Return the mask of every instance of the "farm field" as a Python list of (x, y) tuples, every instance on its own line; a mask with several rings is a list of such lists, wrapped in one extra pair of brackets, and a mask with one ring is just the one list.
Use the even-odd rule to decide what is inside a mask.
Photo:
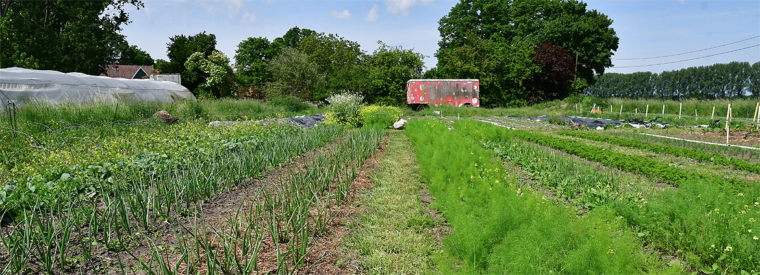
[[(591, 273), (622, 274), (653, 273), (760, 274), (760, 151), (668, 139), (642, 134), (669, 135), (704, 131), (691, 126), (650, 129), (612, 128), (596, 131), (550, 121), (533, 121), (508, 116), (536, 116), (540, 109), (462, 109), (459, 117), (452, 115), (458, 109), (443, 109), (443, 115), (427, 110), (415, 114), (402, 130), (388, 130), (383, 107), (366, 108), (380, 115), (362, 128), (326, 123), (304, 129), (284, 124), (238, 124), (226, 127), (209, 126), (210, 120), (289, 117), (328, 109), (300, 109), (271, 103), (224, 101), (175, 106), (178, 114), (191, 114), (192, 107), (206, 112), (205, 116), (183, 115), (179, 122), (169, 125), (149, 117), (157, 106), (123, 106), (123, 119), (117, 119), (102, 106), (44, 108), (49, 120), (21, 108), (16, 131), (3, 121), (0, 137), (2, 218), (0, 256), (1, 274), (359, 274), (471, 274), (494, 273), (539, 274)], [(750, 140), (743, 145), (759, 147)], [(754, 125), (743, 125), (749, 133)]]

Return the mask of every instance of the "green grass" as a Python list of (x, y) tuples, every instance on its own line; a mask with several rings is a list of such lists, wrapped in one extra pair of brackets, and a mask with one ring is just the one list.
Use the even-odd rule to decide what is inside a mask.
[(425, 207), (419, 197), (424, 184), (420, 182), (418, 173), (419, 169), (408, 139), (402, 132), (391, 131), (389, 145), (385, 154), (379, 161), (381, 169), (371, 176), (374, 188), (361, 195), (361, 203), (366, 209), (357, 222), (351, 225), (351, 238), (350, 247), (360, 252), (360, 267), (366, 274), (419, 274), (432, 273), (436, 269), (430, 256), (441, 252), (433, 233), (433, 228), (441, 225), (442, 221), (437, 222), (425, 212)]
[[(151, 118), (156, 111), (165, 110), (174, 116), (183, 119), (193, 119), (200, 118), (208, 120), (244, 120), (291, 116), (316, 113), (321, 110), (296, 102), (284, 101), (266, 102), (255, 100), (218, 99), (216, 100), (181, 101), (167, 103), (141, 101), (112, 103), (98, 102), (79, 104), (61, 104), (55, 105), (31, 102), (20, 106), (16, 111), (18, 129), (23, 132), (35, 132), (31, 124), (40, 123), (45, 125), (55, 122), (77, 123), (82, 124), (89, 121), (94, 121), (102, 123), (111, 123), (115, 121), (137, 121)], [(6, 110), (0, 110), (0, 127), (11, 128), (11, 119)]]

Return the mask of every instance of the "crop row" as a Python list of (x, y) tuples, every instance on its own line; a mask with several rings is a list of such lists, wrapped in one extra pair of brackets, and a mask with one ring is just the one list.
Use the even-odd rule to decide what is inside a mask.
[(558, 199), (569, 202), (578, 207), (591, 210), (609, 203), (615, 200), (638, 201), (651, 194), (655, 186), (648, 179), (628, 174), (612, 169), (601, 169), (597, 166), (591, 165), (585, 160), (571, 157), (563, 152), (517, 139), (508, 139), (500, 141), (483, 141), (482, 146), (487, 149), (492, 150), (500, 157), (512, 164), (519, 166), (523, 174), (544, 187), (551, 189), (551, 194)]
[[(671, 177), (678, 188), (664, 188), (639, 200), (622, 199), (606, 200), (607, 206), (614, 210), (614, 214), (624, 220), (636, 230), (639, 236), (662, 251), (677, 256), (688, 264), (691, 269), (697, 269), (704, 273), (742, 273), (757, 274), (760, 269), (760, 232), (760, 188), (751, 184), (725, 184), (726, 180), (710, 177), (686, 174), (678, 177)], [(539, 134), (520, 131), (509, 131), (503, 128), (472, 121), (455, 122), (456, 129), (466, 132), (479, 141), (509, 142), (516, 138), (532, 141), (614, 167), (613, 162), (623, 159), (625, 155), (607, 158), (593, 158), (583, 152), (590, 152), (602, 155), (616, 155), (611, 152), (569, 140), (549, 137)], [(654, 161), (631, 164), (640, 166), (656, 164), (652, 167), (663, 167), (667, 165)], [(619, 169), (636, 172), (632, 167), (618, 167)], [(551, 164), (542, 167), (551, 170)], [(640, 158), (628, 156), (632, 161)], [(661, 171), (641, 169), (637, 171)]]
[(733, 146), (724, 146), (702, 143), (664, 138), (628, 132), (611, 132), (609, 133), (605, 133), (613, 136), (649, 143), (699, 150), (709, 154), (716, 154), (744, 159), (751, 162), (760, 162), (760, 150), (749, 150)]
[(453, 230), (444, 242), (445, 255), (438, 262), (441, 273), (460, 273), (465, 274), (488, 273), (540, 274), (563, 273), (631, 274), (652, 270), (661, 270), (665, 267), (656, 257), (644, 251), (635, 234), (625, 228), (623, 220), (614, 218), (609, 210), (597, 210), (582, 218), (575, 215), (574, 208), (558, 203), (527, 188), (518, 187), (514, 179), (505, 175), (505, 170), (498, 161), (494, 161), (494, 152), (485, 149), (463, 134), (461, 130), (449, 130), (444, 122), (432, 120), (411, 120), (407, 126), (407, 133), (415, 148), (417, 159), (421, 168), (421, 177), (427, 184), (436, 202), (430, 206), (442, 212)]
[[(343, 132), (341, 127), (321, 126), (306, 130), (284, 127), (254, 135), (219, 141), (195, 150), (188, 149), (185, 153), (171, 152), (145, 153), (127, 162), (107, 163), (101, 166), (65, 167), (48, 171), (38, 185), (8, 185), (16, 188), (6, 188), (6, 197), (3, 207), (4, 218), (12, 223), (4, 229), (3, 248), (0, 252), (11, 273), (24, 273), (32, 270), (51, 273), (54, 269), (65, 270), (78, 261), (91, 261), (96, 252), (119, 252), (135, 244), (135, 233), (153, 231), (161, 221), (171, 221), (197, 213), (197, 205), (207, 198), (260, 175), (264, 171), (308, 150), (322, 146)], [(77, 251), (68, 251), (75, 244), (79, 247)]]
[(575, 131), (561, 131), (560, 134), (609, 143), (617, 145), (631, 148), (647, 150), (652, 152), (670, 154), (676, 156), (690, 158), (702, 162), (711, 162), (720, 165), (730, 166), (738, 170), (742, 170), (760, 174), (760, 165), (751, 163), (744, 160), (726, 157), (725, 155), (715, 153), (711, 154), (698, 150), (665, 145), (660, 145), (648, 143), (622, 138), (614, 137), (587, 132)]
[[(306, 258), (314, 246), (317, 238), (323, 235), (328, 225), (332, 223), (332, 211), (341, 205), (365, 160), (372, 156), (380, 144), (384, 132), (373, 129), (362, 129), (350, 133), (344, 137), (330, 150), (315, 157), (305, 164), (305, 169), (290, 171), (282, 176), (279, 184), (262, 188), (261, 197), (255, 198), (253, 203), (246, 207), (241, 206), (229, 220), (228, 230), (206, 226), (201, 215), (200, 224), (196, 224), (191, 231), (177, 225), (174, 230), (180, 243), (174, 251), (164, 251), (157, 245), (152, 245), (150, 260), (140, 259), (144, 269), (163, 274), (206, 272), (208, 274), (249, 274), (276, 270), (276, 274), (292, 274), (298, 270), (308, 270), (310, 262)], [(262, 247), (274, 247), (274, 253), (265, 254)], [(179, 255), (178, 260), (174, 261), (172, 255)], [(266, 262), (271, 264), (262, 266)]]

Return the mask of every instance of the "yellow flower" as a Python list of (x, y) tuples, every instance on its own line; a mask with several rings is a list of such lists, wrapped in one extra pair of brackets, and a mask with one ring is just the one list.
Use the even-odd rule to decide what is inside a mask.
[(756, 237), (758, 236), (753, 236), (754, 241), (755, 240), (759, 240), (760, 238)]
[(731, 245), (727, 245), (725, 249), (724, 250), (729, 252), (733, 250), (731, 249), (733, 249)]

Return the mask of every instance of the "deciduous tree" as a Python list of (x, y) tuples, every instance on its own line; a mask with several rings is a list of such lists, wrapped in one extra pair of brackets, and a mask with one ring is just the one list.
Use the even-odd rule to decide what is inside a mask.
[(120, 33), (122, 26), (129, 23), (129, 16), (125, 9), (130, 5), (139, 9), (144, 6), (142, 0), (76, 1), (37, 1), (3, 0), (0, 4), (0, 67), (9, 67), (16, 66), (34, 69), (56, 70), (66, 72), (79, 72), (96, 75), (105, 71), (105, 66), (118, 60), (117, 46), (124, 43), (124, 37)]

